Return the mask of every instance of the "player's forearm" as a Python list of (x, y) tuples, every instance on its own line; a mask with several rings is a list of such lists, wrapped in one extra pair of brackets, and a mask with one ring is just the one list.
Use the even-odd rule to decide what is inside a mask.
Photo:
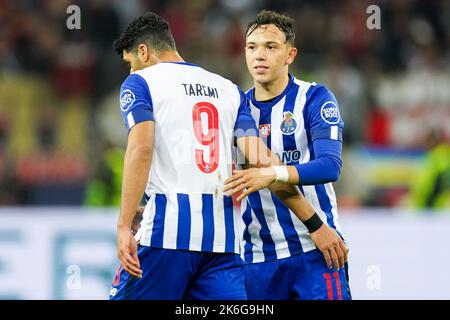
[[(295, 166), (287, 166), (284, 168), (280, 168), (277, 173), (281, 175), (281, 180), (291, 184), (302, 185), (310, 185), (323, 184), (337, 181), (339, 177), (342, 165), (342, 142), (328, 139), (316, 139), (313, 144), (315, 159), (305, 163), (296, 164)], [(283, 165), (280, 160), (279, 165)]]
[[(294, 212), (301, 221), (304, 221), (308, 219), (314, 214), (315, 210), (304, 197), (299, 190), (294, 184), (298, 184), (298, 174), (296, 168), (293, 166), (287, 166), (288, 173), (289, 177), (286, 183), (273, 183), (268, 186), (268, 189), (290, 209)], [(245, 150), (244, 154), (248, 162), (254, 167), (285, 166), (282, 162), (259, 138), (249, 137), (246, 141), (246, 145), (239, 145), (241, 150)], [(273, 170), (267, 169), (267, 174), (273, 174)], [(277, 176), (273, 176), (274, 182)]]
[[(296, 185), (298, 184), (299, 178), (297, 171), (295, 166), (286, 166), (287, 171), (289, 177), (285, 183), (276, 182), (268, 186), (268, 189), (290, 209), (303, 222), (311, 218), (314, 214), (315, 210), (300, 191)], [(275, 161), (274, 165), (283, 165), (283, 163), (277, 158), (278, 161)]]
[(312, 206), (301, 193), (296, 186), (291, 184), (281, 183), (274, 183), (267, 188), (294, 213), (301, 221), (305, 221), (309, 219), (315, 213), (315, 209)]
[[(279, 159), (280, 158), (267, 147), (260, 138), (251, 136), (252, 137), (244, 137), (237, 140), (237, 145), (240, 150), (245, 157), (246, 163), (246, 168), (254, 167), (259, 168), (274, 166), (285, 166), (283, 162)], [(286, 182), (290, 184), (298, 184), (299, 180), (298, 172), (294, 166), (286, 166), (288, 173), (289, 177)]]
[[(299, 190), (297, 186), (299, 179), (297, 171), (295, 166), (286, 166), (288, 173), (289, 177), (286, 183), (282, 183), (278, 182), (269, 185), (268, 189), (290, 209), (301, 221), (305, 221), (309, 219), (315, 212), (314, 208), (310, 204)], [(283, 165), (283, 163), (277, 158), (278, 161), (275, 161), (274, 165)]]
[(313, 148), (315, 157), (316, 158), (308, 162), (295, 165), (296, 171), (298, 172), (299, 180), (301, 185), (312, 185), (328, 183), (337, 181), (339, 177), (342, 165), (342, 142), (337, 140), (327, 139), (316, 139), (313, 143)]
[(243, 155), (244, 155), (247, 167), (258, 167), (256, 168), (270, 167), (273, 163), (277, 163), (280, 161), (278, 157), (270, 151), (260, 138), (255, 136), (245, 136), (237, 139), (237, 146)]
[(118, 227), (124, 227), (128, 229), (130, 228), (134, 217), (143, 195), (148, 179), (152, 156), (152, 148), (147, 146), (135, 146), (137, 147), (127, 148), (125, 156), (124, 165), (124, 169), (122, 185), (121, 206), (120, 215), (118, 223)]
[(325, 156), (311, 161), (306, 163), (295, 165), (295, 168), (297, 172), (297, 176), (301, 176), (300, 183), (302, 185), (310, 185), (323, 184), (337, 181), (339, 177), (340, 173), (340, 164), (334, 157), (330, 156)]
[[(321, 158), (305, 163), (288, 166), (284, 167), (287, 171), (285, 181), (290, 184), (301, 185), (312, 185), (323, 184), (337, 181), (340, 174), (341, 163), (335, 158), (331, 156), (322, 156)], [(279, 166), (284, 166), (283, 164), (276, 164)]]

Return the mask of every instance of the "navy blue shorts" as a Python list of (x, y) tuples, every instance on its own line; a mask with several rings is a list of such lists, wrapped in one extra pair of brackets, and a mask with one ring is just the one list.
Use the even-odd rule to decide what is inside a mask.
[(231, 253), (216, 253), (166, 249), (148, 247), (138, 245), (138, 255), (143, 273), (143, 277), (139, 279), (134, 278), (120, 267), (117, 273), (110, 292), (110, 300), (133, 300), (137, 299), (152, 300), (246, 300), (244, 272), (244, 264), (239, 255)]
[(351, 300), (351, 295), (348, 280), (348, 267), (346, 262), (344, 269), (337, 270), (328, 268), (322, 253), (317, 249), (309, 252), (282, 259), (260, 263), (248, 264), (245, 267), (246, 287), (248, 300)]

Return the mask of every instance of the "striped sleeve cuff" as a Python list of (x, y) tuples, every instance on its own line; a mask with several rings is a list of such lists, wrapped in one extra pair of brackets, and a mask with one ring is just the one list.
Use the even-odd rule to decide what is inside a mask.
[(154, 121), (154, 117), (152, 112), (148, 109), (135, 109), (128, 113), (126, 117), (126, 125), (129, 131), (134, 125), (135, 125), (141, 122), (148, 121)]
[(328, 126), (330, 127), (325, 127), (313, 128), (311, 131), (311, 135), (312, 141), (316, 140), (317, 139), (328, 139), (340, 141), (342, 142), (343, 141), (342, 136), (342, 128), (338, 126)]

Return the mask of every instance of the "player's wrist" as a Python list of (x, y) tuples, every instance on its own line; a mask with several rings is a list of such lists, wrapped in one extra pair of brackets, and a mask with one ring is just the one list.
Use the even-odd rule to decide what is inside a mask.
[(273, 169), (275, 173), (275, 178), (274, 182), (276, 182), (287, 183), (289, 179), (289, 173), (287, 168), (288, 167), (283, 165), (281, 166), (272, 166)]
[(310, 234), (316, 231), (323, 225), (323, 221), (316, 212), (310, 218), (305, 221), (303, 221), (303, 223), (306, 227), (308, 230), (308, 231)]
[(270, 183), (271, 183), (275, 182), (276, 178), (276, 172), (274, 168), (272, 167), (267, 167), (265, 168), (260, 168), (260, 175), (261, 175), (267, 178), (265, 179), (270, 181)]
[(129, 230), (127, 231), (131, 230), (131, 224), (127, 223), (118, 223), (117, 226), (117, 230), (120, 231), (124, 231)]

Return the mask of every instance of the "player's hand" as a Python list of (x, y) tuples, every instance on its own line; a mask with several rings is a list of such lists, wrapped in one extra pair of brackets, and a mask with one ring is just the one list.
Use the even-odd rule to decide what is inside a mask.
[(330, 269), (334, 266), (336, 269), (343, 268), (348, 256), (348, 250), (341, 238), (336, 231), (324, 223), (319, 229), (311, 233), (311, 238), (316, 246), (323, 254), (327, 264)]
[(136, 213), (134, 217), (132, 222), (131, 229), (133, 236), (136, 234), (139, 228), (141, 220), (142, 220), (144, 209), (144, 207), (139, 207), (136, 211)]
[(237, 199), (239, 202), (249, 194), (268, 187), (274, 182), (276, 178), (276, 174), (275, 170), (271, 167), (266, 168), (252, 168), (244, 170), (233, 170), (233, 174), (230, 178), (225, 181), (224, 190), (230, 196), (235, 194), (241, 191), (243, 191), (241, 195)]
[(132, 276), (139, 278), (141, 278), (143, 273), (140, 267), (140, 263), (137, 254), (137, 243), (132, 234), (130, 229), (123, 228), (118, 228), (118, 257), (124, 269)]

